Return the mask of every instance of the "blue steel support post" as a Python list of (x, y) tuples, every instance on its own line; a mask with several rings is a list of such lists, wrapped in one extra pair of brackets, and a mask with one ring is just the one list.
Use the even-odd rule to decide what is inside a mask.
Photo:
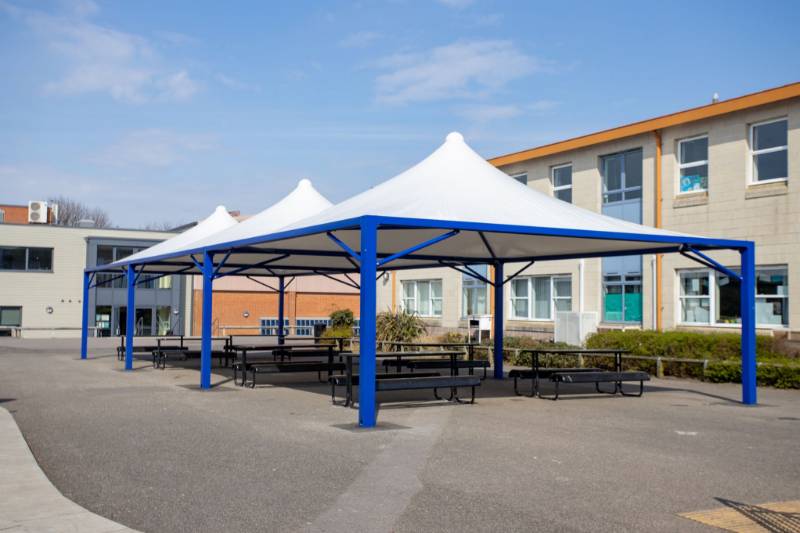
[(133, 370), (133, 343), (135, 328), (135, 317), (136, 313), (135, 298), (136, 274), (135, 268), (130, 264), (127, 268), (127, 284), (126, 317), (126, 340), (125, 345), (126, 349), (125, 358), (125, 370)]
[(202, 273), (203, 277), (202, 300), (201, 354), (201, 374), (200, 389), (209, 389), (211, 386), (211, 366), (212, 362), (211, 351), (212, 304), (213, 278), (214, 269), (213, 262), (213, 254), (208, 252), (203, 253)]
[(360, 348), (359, 371), (360, 376), (359, 389), (359, 426), (367, 428), (374, 427), (376, 423), (376, 283), (377, 257), (377, 225), (372, 219), (362, 220), (360, 238), (361, 242), (360, 259)]
[(83, 279), (82, 313), (81, 332), (81, 359), (87, 359), (88, 355), (88, 315), (89, 311), (88, 304), (90, 279), (90, 275), (88, 272), (84, 272)]
[(503, 289), (504, 271), (502, 262), (496, 262), (494, 266), (494, 330), (493, 334), (494, 346), (494, 379), (504, 379), (503, 364), (503, 339), (504, 317), (504, 305)]
[(753, 405), (757, 403), (757, 383), (756, 374), (757, 370), (756, 355), (755, 294), (755, 254), (754, 245), (752, 244), (740, 250), (741, 260), (741, 272), (740, 295), (741, 317), (742, 397), (742, 404)]
[(285, 278), (281, 275), (278, 279), (279, 283), (278, 284), (278, 344), (285, 344), (284, 331), (285, 310), (284, 306), (285, 286)]

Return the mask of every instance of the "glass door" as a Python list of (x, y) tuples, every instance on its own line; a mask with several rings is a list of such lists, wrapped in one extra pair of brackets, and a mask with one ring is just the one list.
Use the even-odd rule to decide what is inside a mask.
[[(602, 210), (604, 215), (640, 224), (642, 220), (642, 149), (628, 151), (601, 157), (601, 168), (603, 173)], [(602, 261), (603, 285), (603, 322), (615, 322), (640, 323), (642, 319), (642, 260), (641, 256), (606, 257)]]

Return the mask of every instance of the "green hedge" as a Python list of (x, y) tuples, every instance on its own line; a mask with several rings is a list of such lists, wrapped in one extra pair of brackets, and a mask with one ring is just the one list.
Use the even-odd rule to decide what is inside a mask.
[[(731, 360), (740, 358), (740, 335), (735, 333), (702, 333), (675, 331), (662, 332), (634, 330), (616, 330), (597, 333), (588, 338), (586, 344), (587, 348), (619, 348), (627, 350), (636, 355), (715, 360)], [(758, 359), (762, 361), (770, 359), (782, 359), (786, 356), (780, 352), (773, 337), (757, 335), (756, 339)]]
[[(587, 348), (619, 348), (629, 351), (634, 355), (656, 357), (710, 360), (704, 372), (702, 364), (664, 361), (663, 366), (665, 375), (703, 379), (714, 382), (741, 382), (740, 353), (740, 335), (733, 333), (700, 333), (675, 331), (663, 332), (632, 330), (624, 331), (598, 332), (587, 339)], [(782, 352), (779, 342), (769, 336), (757, 336), (757, 357), (760, 364), (757, 370), (758, 385), (767, 385), (779, 388), (800, 388), (800, 360)], [(625, 369), (639, 369), (655, 373), (655, 361), (625, 359)], [(586, 365), (608, 367), (610, 359), (585, 357)]]

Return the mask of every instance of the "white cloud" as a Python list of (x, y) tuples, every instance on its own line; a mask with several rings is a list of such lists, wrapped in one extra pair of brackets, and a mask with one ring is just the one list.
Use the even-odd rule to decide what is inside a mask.
[(362, 48), (367, 46), (382, 36), (378, 33), (373, 31), (361, 31), (359, 32), (353, 33), (347, 36), (339, 42), (339, 45), (346, 48)]
[(537, 113), (542, 113), (553, 110), (560, 105), (560, 102), (554, 100), (542, 99), (527, 105), (526, 108), (532, 112)]
[(483, 97), (493, 94), (514, 80), (528, 75), (540, 69), (539, 61), (521, 52), (510, 41), (488, 40), (486, 41), (458, 42), (432, 49), (426, 52), (398, 54), (384, 58), (377, 63), (378, 68), (388, 71), (376, 78), (377, 97), (380, 102), (398, 104), (456, 98), (468, 98)]
[(149, 40), (141, 36), (93, 23), (90, 18), (97, 10), (97, 5), (89, 1), (75, 0), (70, 3), (70, 8), (64, 14), (53, 14), (40, 11), (20, 8), (9, 4), (2, 4), (6, 11), (26, 23), (44, 47), (60, 60), (57, 68), (61, 71), (57, 78), (46, 83), (44, 89), (46, 93), (70, 95), (89, 93), (106, 93), (118, 101), (137, 103), (155, 100), (184, 100), (192, 96), (199, 88), (199, 84), (193, 80), (186, 70), (165, 65)]
[(165, 167), (184, 160), (192, 153), (209, 150), (217, 144), (212, 136), (199, 134), (183, 134), (161, 129), (148, 129), (130, 132), (118, 142), (104, 150), (99, 155), (92, 158), (93, 161), (104, 165), (121, 166), (136, 166)]

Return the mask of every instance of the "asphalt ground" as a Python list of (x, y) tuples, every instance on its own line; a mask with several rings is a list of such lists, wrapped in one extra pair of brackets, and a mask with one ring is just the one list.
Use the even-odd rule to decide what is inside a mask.
[(133, 371), (125, 372), (113, 353), (114, 342), (91, 339), (89, 361), (78, 360), (78, 341), (0, 339), (0, 405), (11, 412), (44, 472), (64, 495), (95, 513), (135, 529), (154, 532), (235, 531), (709, 531), (708, 526), (680, 517), (678, 513), (721, 507), (721, 500), (749, 504), (800, 499), (800, 392), (759, 388), (759, 407), (739, 405), (740, 386), (673, 379), (651, 380), (642, 399), (589, 394), (591, 387), (578, 386), (557, 402), (513, 396), (511, 381), (484, 381), (475, 406), (433, 401), (429, 390), (380, 395), (379, 428), (367, 431), (356, 428), (357, 411), (330, 404), (329, 387), (315, 382), (316, 374), (264, 377), (268, 384), (252, 390), (233, 386), (229, 372), (215, 369), (213, 390), (200, 391), (196, 360), (155, 371), (147, 360), (137, 360)]

